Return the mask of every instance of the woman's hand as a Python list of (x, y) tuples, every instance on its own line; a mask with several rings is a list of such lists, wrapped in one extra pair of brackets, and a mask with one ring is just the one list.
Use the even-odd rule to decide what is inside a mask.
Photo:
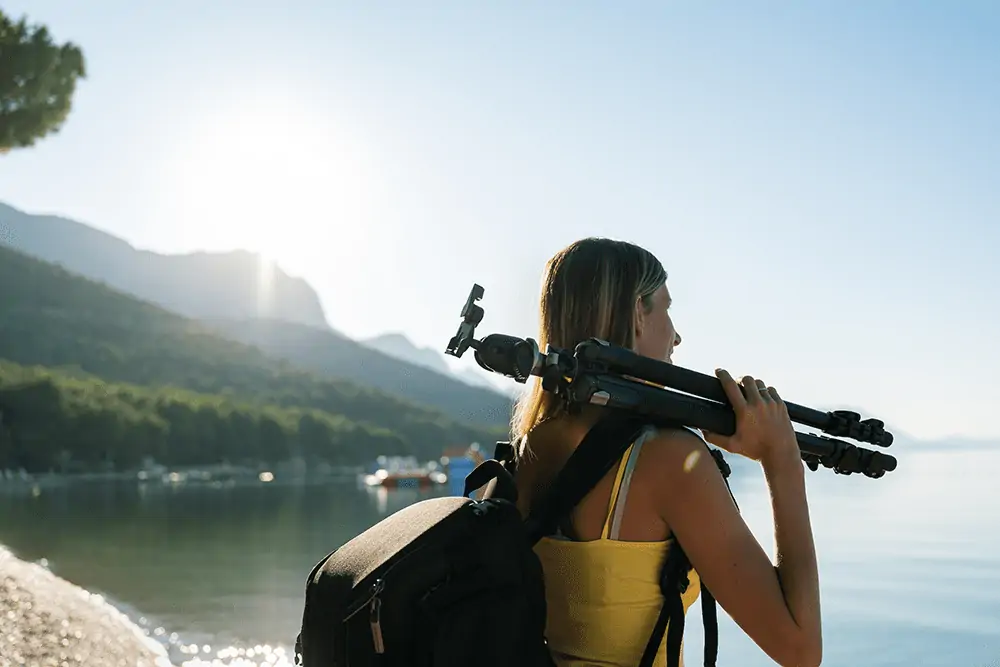
[(726, 370), (716, 368), (716, 374), (734, 410), (736, 421), (736, 431), (731, 437), (704, 431), (705, 438), (711, 443), (729, 452), (763, 463), (776, 459), (786, 459), (791, 455), (800, 459), (794, 430), (785, 405), (774, 387), (767, 387), (763, 381), (746, 376), (741, 379), (742, 390)]

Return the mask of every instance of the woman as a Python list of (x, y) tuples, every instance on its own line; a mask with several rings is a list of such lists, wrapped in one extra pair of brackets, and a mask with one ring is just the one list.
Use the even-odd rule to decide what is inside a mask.
[[(663, 601), (658, 582), (661, 567), (675, 538), (682, 546), (693, 568), (684, 601), (685, 611), (699, 595), (699, 576), (726, 612), (774, 661), (783, 666), (812, 667), (821, 663), (821, 628), (817, 565), (807, 505), (803, 465), (787, 411), (776, 390), (749, 376), (741, 379), (742, 388), (725, 370), (715, 372), (735, 409), (737, 429), (731, 438), (706, 433), (708, 441), (727, 451), (760, 462), (768, 484), (775, 521), (776, 567), (772, 564), (738, 512), (721, 475), (697, 431), (680, 429), (648, 430), (578, 506), (556, 535), (544, 538), (535, 548), (544, 568), (547, 593), (549, 646), (560, 667), (638, 664)], [(651, 253), (633, 244), (589, 237), (558, 252), (547, 264), (541, 293), (539, 345), (572, 349), (579, 342), (594, 336), (668, 363), (680, 340), (669, 315), (671, 300), (663, 267)], [(568, 415), (554, 396), (542, 390), (537, 380), (515, 409), (513, 432), (517, 443), (519, 504), (523, 514), (543, 493), (597, 417), (601, 408), (589, 406), (578, 414)], [(665, 645), (661, 645), (656, 664), (665, 664)]]

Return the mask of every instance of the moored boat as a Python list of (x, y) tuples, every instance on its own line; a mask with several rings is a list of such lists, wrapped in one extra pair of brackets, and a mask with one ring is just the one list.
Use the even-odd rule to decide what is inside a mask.
[(363, 484), (370, 487), (399, 488), (428, 488), (447, 483), (448, 475), (438, 469), (438, 463), (432, 462), (422, 465), (418, 464), (414, 457), (380, 456), (376, 461), (377, 467), (374, 472), (362, 476)]

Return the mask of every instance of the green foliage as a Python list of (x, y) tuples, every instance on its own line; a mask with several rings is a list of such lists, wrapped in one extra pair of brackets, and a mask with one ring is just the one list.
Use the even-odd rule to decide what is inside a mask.
[(323, 461), (340, 464), (360, 464), (370, 460), (372, 451), (400, 454), (413, 453), (399, 437), (387, 429), (363, 426), (318, 410), (256, 405), (223, 397), (172, 389), (155, 390), (133, 385), (111, 383), (37, 367), (29, 368), (0, 360), (0, 405), (4, 425), (0, 429), (0, 468), (23, 468), (32, 472), (73, 469), (135, 469), (147, 457), (178, 466), (215, 464), (227, 461), (234, 464), (285, 461), (297, 455), (310, 462)]
[[(363, 451), (369, 460), (387, 448), (435, 458), (444, 448), (476, 441), (488, 443), (507, 434), (501, 429), (490, 430), (452, 421), (437, 411), (343, 381), (321, 378), (265, 356), (257, 349), (213, 335), (194, 322), (12, 250), (0, 246), (0, 357), (22, 366), (42, 366), (59, 371), (49, 382), (18, 383), (16, 421), (27, 420), (25, 445), (43, 452), (39, 460), (54, 461), (52, 448), (71, 447), (74, 455), (85, 446), (91, 463), (134, 460), (136, 451), (159, 451), (164, 461), (178, 462), (201, 456), (241, 459), (245, 452), (272, 455), (284, 454), (291, 443), (307, 442), (311, 452), (325, 451), (331, 462), (338, 463)], [(80, 415), (90, 432), (105, 434), (81, 444), (66, 441), (65, 431), (49, 433), (48, 428), (63, 428), (67, 414)], [(94, 379), (140, 386), (160, 397), (175, 396), (178, 400), (149, 408), (150, 395), (129, 387), (126, 400), (114, 384), (98, 384)], [(87, 405), (108, 405), (107, 410), (79, 410), (72, 397), (90, 393)], [(237, 411), (236, 405), (257, 406)], [(233, 433), (246, 433), (242, 442)], [(135, 433), (145, 434), (139, 445)]]
[(77, 81), (86, 76), (84, 58), (79, 48), (71, 43), (59, 45), (54, 42), (46, 27), (28, 24), (25, 18), (15, 22), (0, 9), (0, 153), (16, 148), (33, 146), (36, 141), (52, 133), (58, 132), (70, 112)]

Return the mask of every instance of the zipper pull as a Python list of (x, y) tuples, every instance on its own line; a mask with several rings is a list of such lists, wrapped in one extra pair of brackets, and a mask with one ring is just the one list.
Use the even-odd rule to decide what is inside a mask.
[(371, 601), (370, 623), (374, 646), (376, 654), (383, 654), (385, 650), (380, 621), (381, 600), (377, 595)]

